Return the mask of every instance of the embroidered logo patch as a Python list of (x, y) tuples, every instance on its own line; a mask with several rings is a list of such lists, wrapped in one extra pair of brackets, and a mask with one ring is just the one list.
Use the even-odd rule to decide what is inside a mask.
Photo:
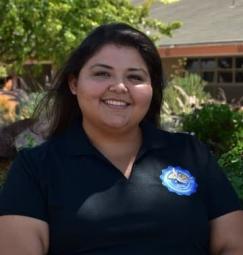
[(180, 195), (190, 196), (191, 194), (196, 192), (198, 185), (195, 179), (188, 170), (178, 167), (168, 166), (167, 168), (163, 169), (162, 170), (160, 177), (162, 183), (168, 190), (177, 194)]

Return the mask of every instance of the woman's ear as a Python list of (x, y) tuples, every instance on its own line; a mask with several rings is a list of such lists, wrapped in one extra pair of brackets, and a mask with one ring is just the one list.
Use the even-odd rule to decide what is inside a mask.
[(69, 77), (68, 82), (69, 88), (72, 94), (75, 95), (77, 94), (77, 79), (76, 77), (72, 75), (72, 76)]

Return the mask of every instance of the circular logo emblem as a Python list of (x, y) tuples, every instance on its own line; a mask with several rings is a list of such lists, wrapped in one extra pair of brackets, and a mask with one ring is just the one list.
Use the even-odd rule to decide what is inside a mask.
[(167, 168), (163, 169), (162, 170), (160, 177), (162, 183), (168, 190), (177, 194), (180, 195), (190, 196), (191, 194), (196, 192), (198, 185), (195, 179), (188, 170), (178, 167), (168, 166)]

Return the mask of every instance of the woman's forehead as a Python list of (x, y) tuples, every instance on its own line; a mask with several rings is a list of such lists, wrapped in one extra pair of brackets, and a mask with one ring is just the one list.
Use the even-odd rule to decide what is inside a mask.
[(86, 63), (85, 66), (99, 65), (108, 65), (106, 66), (112, 65), (110, 66), (125, 65), (130, 66), (130, 68), (134, 67), (134, 65), (143, 67), (143, 68), (147, 69), (146, 63), (145, 62), (142, 56), (138, 50), (135, 47), (122, 45), (118, 45), (109, 43), (104, 45), (92, 56), (89, 59)]

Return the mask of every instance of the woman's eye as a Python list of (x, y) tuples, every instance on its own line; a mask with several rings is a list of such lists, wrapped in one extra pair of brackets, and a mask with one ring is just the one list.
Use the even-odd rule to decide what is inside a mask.
[(110, 76), (111, 75), (107, 72), (99, 71), (101, 72), (98, 72), (94, 73), (95, 78), (96, 77), (105, 78), (109, 78)]
[(129, 75), (128, 78), (129, 80), (133, 80), (134, 81), (140, 82), (144, 81), (143, 77), (138, 75)]

